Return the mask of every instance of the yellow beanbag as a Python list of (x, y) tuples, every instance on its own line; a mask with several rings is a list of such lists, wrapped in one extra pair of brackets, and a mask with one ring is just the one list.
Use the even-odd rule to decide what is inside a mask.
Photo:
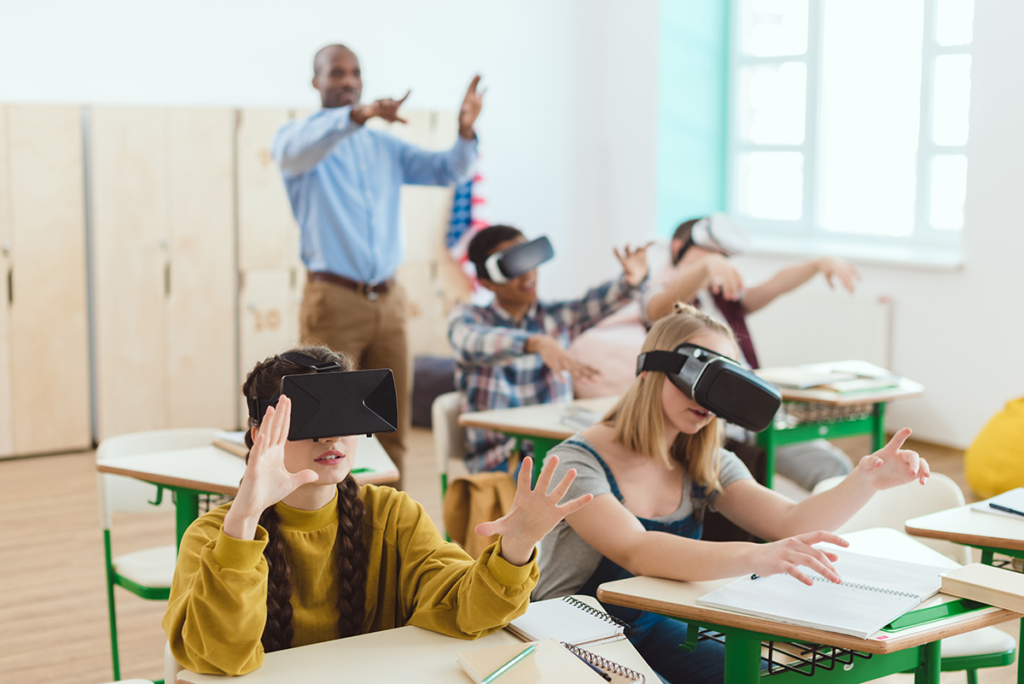
[(965, 474), (969, 484), (981, 498), (987, 498), (1024, 485), (1024, 397), (1005, 404), (1004, 410), (994, 416), (982, 430), (966, 451), (964, 457)]

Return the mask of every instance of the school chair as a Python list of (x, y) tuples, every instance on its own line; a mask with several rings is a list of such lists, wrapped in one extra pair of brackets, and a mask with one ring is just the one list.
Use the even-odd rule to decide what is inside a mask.
[(171, 650), (169, 641), (165, 642), (164, 657), (164, 682), (167, 684), (172, 684), (176, 682), (177, 678), (177, 673), (184, 669), (176, 660)]
[(434, 439), (437, 468), (440, 475), (442, 502), (447, 491), (448, 483), (461, 476), (470, 474), (465, 465), (465, 430), (458, 423), (463, 396), (461, 392), (453, 391), (438, 396), (433, 402), (431, 408), (432, 428)]
[[(113, 671), (115, 679), (120, 679), (120, 670), (114, 586), (119, 586), (146, 600), (167, 600), (176, 561), (176, 546), (172, 545), (150, 548), (114, 557), (112, 551), (112, 522), (115, 513), (134, 513), (141, 514), (173, 509), (172, 497), (162, 497), (162, 491), (154, 485), (127, 477), (102, 473), (98, 473), (97, 478), (101, 524), (103, 532)], [(209, 445), (219, 434), (218, 430), (205, 428), (151, 431), (127, 434), (108, 438), (100, 444), (96, 454), (97, 460), (198, 447)]]
[[(884, 527), (903, 531), (906, 520), (920, 516), (965, 505), (965, 500), (959, 487), (950, 477), (934, 472), (924, 486), (913, 484), (877, 492), (872, 499), (845, 524), (835, 531), (840, 534), (857, 530)], [(1013, 664), (1017, 642), (1012, 636), (994, 626), (943, 639), (941, 645), (941, 671), (966, 671), (968, 684), (978, 684), (977, 670)], [(970, 548), (943, 540), (915, 538), (925, 544), (962, 565), (972, 562)], [(813, 495), (830, 489), (842, 481), (843, 476), (823, 480), (813, 489)]]

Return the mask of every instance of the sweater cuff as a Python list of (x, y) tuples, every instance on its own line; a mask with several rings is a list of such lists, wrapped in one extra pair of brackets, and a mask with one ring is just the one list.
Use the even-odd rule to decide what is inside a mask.
[(535, 569), (537, 556), (537, 547), (535, 546), (528, 562), (522, 566), (514, 566), (500, 556), (501, 548), (501, 537), (494, 545), (491, 555), (487, 562), (488, 571), (501, 585), (508, 587), (517, 587), (527, 583)]
[(222, 568), (243, 571), (252, 571), (259, 565), (270, 537), (262, 526), (257, 526), (255, 539), (250, 541), (233, 538), (222, 530), (215, 543), (212, 553), (213, 560)]

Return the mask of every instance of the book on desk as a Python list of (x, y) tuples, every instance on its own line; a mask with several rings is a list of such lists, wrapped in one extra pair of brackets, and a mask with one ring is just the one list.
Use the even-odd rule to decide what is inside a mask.
[(825, 390), (843, 394), (885, 389), (898, 386), (902, 378), (888, 370), (865, 361), (849, 360), (842, 361), (757, 369), (756, 374), (763, 379), (781, 388), (801, 390), (810, 389)]

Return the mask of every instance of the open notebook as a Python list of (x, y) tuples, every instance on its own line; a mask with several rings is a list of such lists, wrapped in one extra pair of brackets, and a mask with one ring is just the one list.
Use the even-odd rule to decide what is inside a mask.
[(524, 641), (536, 641), (551, 638), (577, 646), (582, 645), (593, 645), (625, 638), (625, 625), (616, 618), (600, 610), (594, 608), (570, 596), (562, 598), (531, 602), (525, 614), (514, 620), (506, 628)]
[(865, 639), (937, 592), (942, 584), (939, 575), (949, 568), (916, 564), (853, 553), (842, 549), (829, 549), (840, 557), (834, 565), (843, 580), (842, 584), (836, 585), (806, 568), (800, 569), (815, 581), (813, 586), (808, 587), (790, 576), (782, 574), (763, 578), (745, 577), (736, 580), (699, 598), (696, 604), (777, 620), (781, 622), (850, 635)]
[[(602, 684), (610, 681), (614, 684), (633, 682), (645, 682), (645, 677), (641, 674), (582, 649), (549, 639), (535, 642), (536, 650), (497, 678), (494, 684), (536, 684), (540, 683), (563, 684)], [(457, 662), (475, 683), (483, 682), (485, 678), (524, 650), (529, 645), (524, 643), (466, 651), (457, 654)]]

